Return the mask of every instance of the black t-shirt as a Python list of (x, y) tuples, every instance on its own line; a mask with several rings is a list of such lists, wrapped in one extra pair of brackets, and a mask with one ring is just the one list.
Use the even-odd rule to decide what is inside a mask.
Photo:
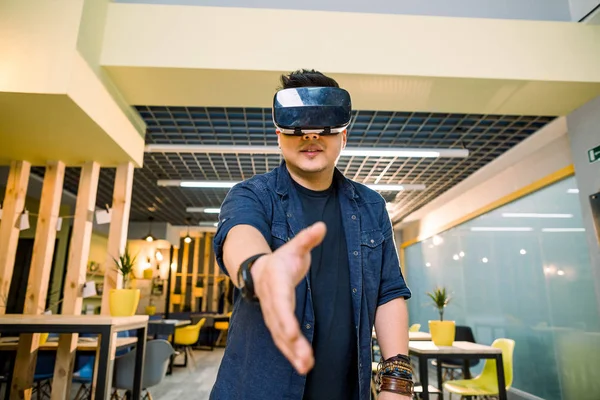
[(303, 400), (347, 400), (358, 399), (357, 339), (354, 327), (349, 268), (349, 263), (340, 207), (337, 193), (334, 186), (324, 191), (311, 191), (294, 182), (301, 200), (306, 224), (310, 225), (318, 221), (326, 222), (327, 231), (324, 241), (311, 251), (311, 263), (309, 275), (312, 302), (315, 315), (313, 346), (315, 365), (308, 375)]

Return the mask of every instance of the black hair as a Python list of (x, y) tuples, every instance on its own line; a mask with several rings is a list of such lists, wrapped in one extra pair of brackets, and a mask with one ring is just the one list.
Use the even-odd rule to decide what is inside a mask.
[(293, 72), (287, 75), (281, 75), (281, 79), (282, 89), (305, 87), (332, 87), (339, 88), (339, 84), (334, 79), (327, 76), (320, 72), (313, 70), (302, 69)]

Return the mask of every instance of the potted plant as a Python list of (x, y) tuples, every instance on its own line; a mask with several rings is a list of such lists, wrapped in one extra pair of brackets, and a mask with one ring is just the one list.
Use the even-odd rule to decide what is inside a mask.
[(154, 299), (154, 295), (151, 294), (149, 300), (148, 306), (145, 307), (145, 311), (147, 315), (151, 316), (155, 315), (156, 311), (155, 301)]
[(440, 320), (429, 320), (429, 327), (433, 343), (438, 346), (450, 346), (453, 344), (455, 336), (455, 321), (444, 321), (443, 317), (445, 308), (450, 302), (451, 298), (448, 294), (446, 288), (441, 288), (437, 287), (433, 292), (428, 292), (427, 294), (431, 299), (440, 316)]
[(116, 269), (123, 277), (123, 289), (111, 289), (109, 295), (109, 305), (111, 316), (130, 316), (135, 314), (140, 298), (140, 289), (130, 289), (130, 280), (132, 279), (137, 256), (132, 257), (129, 251), (128, 247), (126, 247), (125, 251), (118, 259), (114, 259)]

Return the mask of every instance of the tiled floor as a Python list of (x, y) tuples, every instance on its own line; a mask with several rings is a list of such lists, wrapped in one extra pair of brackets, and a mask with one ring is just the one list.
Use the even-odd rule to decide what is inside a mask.
[[(168, 375), (160, 385), (153, 387), (150, 391), (154, 400), (207, 400), (216, 378), (219, 365), (223, 356), (224, 349), (218, 347), (212, 351), (194, 351), (194, 355), (196, 363), (195, 369), (189, 357), (187, 367), (174, 367), (172, 375)], [(177, 359), (176, 364), (182, 363), (183, 359)]]

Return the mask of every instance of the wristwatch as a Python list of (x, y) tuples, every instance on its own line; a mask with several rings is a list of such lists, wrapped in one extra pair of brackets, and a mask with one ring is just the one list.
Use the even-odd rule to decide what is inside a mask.
[(253, 256), (249, 258), (242, 262), (238, 271), (238, 280), (242, 296), (246, 301), (253, 302), (258, 302), (254, 289), (254, 284), (251, 272), (251, 268), (255, 261), (262, 256), (266, 255), (266, 253), (262, 253)]

